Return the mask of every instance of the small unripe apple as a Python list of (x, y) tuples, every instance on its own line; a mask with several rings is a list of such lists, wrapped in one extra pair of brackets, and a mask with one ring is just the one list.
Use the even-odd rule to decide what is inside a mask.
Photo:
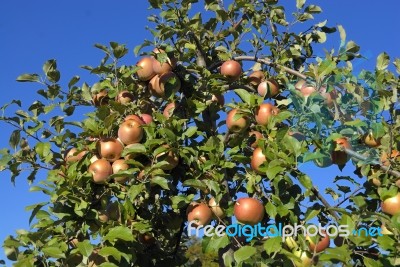
[(307, 267), (312, 266), (313, 263), (312, 256), (309, 252), (305, 251), (303, 251), (299, 249), (300, 250), (296, 250), (292, 253), (296, 256), (300, 258), (300, 262), (299, 260), (293, 260), (295, 267)]

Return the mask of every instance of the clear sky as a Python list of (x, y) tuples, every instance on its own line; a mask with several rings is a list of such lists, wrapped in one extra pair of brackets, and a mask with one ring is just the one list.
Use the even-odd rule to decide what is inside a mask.
[[(15, 79), (19, 74), (40, 72), (42, 64), (48, 59), (55, 58), (61, 72), (64, 86), (73, 75), (81, 75), (81, 81), (91, 81), (86, 71), (79, 69), (80, 65), (98, 64), (103, 54), (92, 46), (96, 43), (108, 44), (111, 40), (126, 44), (131, 50), (144, 39), (151, 39), (151, 34), (144, 29), (147, 24), (146, 18), (149, 14), (147, 0), (93, 1), (72, 0), (66, 1), (42, 0), (38, 1), (18, 0), (2, 0), (0, 4), (0, 52), (1, 58), (0, 85), (0, 106), (14, 99), (21, 99), (26, 106), (37, 98), (36, 91), (38, 87), (34, 84), (15, 83)], [(375, 57), (384, 50), (393, 58), (400, 57), (398, 29), (400, 25), (399, 18), (400, 2), (396, 0), (368, 1), (354, 0), (338, 0), (332, 1), (310, 0), (306, 2), (320, 5), (325, 12), (315, 17), (320, 21), (327, 19), (330, 25), (342, 24), (346, 28), (348, 40), (353, 40), (361, 46), (363, 55), (368, 56), (369, 60), (361, 61), (357, 68), (373, 69), (375, 62)], [(3, 171), (0, 175), (0, 204), (3, 214), (0, 224), (0, 243), (8, 235), (14, 233), (16, 229), (28, 228), (28, 220), (30, 213), (24, 211), (24, 207), (44, 200), (40, 193), (28, 193), (29, 188), (25, 179), (17, 179), (15, 188), (10, 182), (10, 174)], [(302, 168), (307, 171), (319, 187), (323, 188), (328, 181), (332, 181), (337, 168), (319, 169), (307, 165)], [(9, 135), (13, 129), (0, 122), (0, 148), (7, 147)], [(327, 49), (338, 48), (339, 38), (337, 34), (329, 37), (335, 40), (328, 43)], [(135, 64), (137, 60), (131, 51), (126, 64)], [(349, 174), (353, 168), (346, 167), (345, 173)], [(295, 1), (280, 1), (283, 3)], [(4, 257), (1, 251), (0, 259)]]

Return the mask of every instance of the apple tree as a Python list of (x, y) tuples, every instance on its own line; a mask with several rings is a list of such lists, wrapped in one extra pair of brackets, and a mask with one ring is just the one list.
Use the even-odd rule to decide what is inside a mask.
[[(400, 264), (400, 154), (399, 59), (392, 59), (384, 52), (378, 56), (375, 69), (355, 74), (352, 63), (362, 57), (359, 45), (347, 39), (343, 26), (330, 27), (326, 21), (316, 22), (313, 16), (322, 12), (321, 7), (302, 0), (286, 2), (276, 0), (250, 1), (148, 0), (154, 14), (148, 17), (154, 41), (145, 40), (131, 51), (124, 44), (94, 45), (105, 54), (97, 66), (83, 66), (97, 81), (89, 84), (77, 76), (65, 80), (58, 69), (56, 60), (45, 61), (42, 74), (23, 74), (16, 79), (20, 82), (32, 82), (37, 85), (38, 100), (26, 107), (18, 99), (2, 106), (0, 120), (14, 129), (9, 140), (10, 147), (0, 150), (0, 170), (10, 172), (12, 183), (18, 177), (26, 177), (32, 185), (31, 190), (46, 194), (48, 201), (29, 206), (31, 229), (19, 231), (5, 240), (3, 246), (9, 259), (15, 261), (15, 266), (190, 266), (200, 263), (184, 253), (192, 244), (186, 230), (190, 220), (196, 225), (229, 225), (236, 222), (253, 225), (298, 225), (347, 226), (351, 233), (345, 237), (330, 235), (282, 237), (276, 236), (255, 236), (250, 242), (241, 236), (215, 235), (201, 238), (202, 253), (208, 257), (202, 263), (224, 266), (328, 266), (392, 266)], [(319, 169), (329, 187), (322, 193), (315, 184), (320, 177), (313, 177), (300, 169), (304, 163)], [(329, 35), (338, 40), (336, 49), (322, 49)], [(374, 227), (382, 227), (378, 235), (353, 232)], [(352, 165), (356, 176), (341, 175), (344, 165)], [(335, 166), (337, 173), (324, 171), (330, 166)], [(141, 57), (136, 61), (130, 51)]]

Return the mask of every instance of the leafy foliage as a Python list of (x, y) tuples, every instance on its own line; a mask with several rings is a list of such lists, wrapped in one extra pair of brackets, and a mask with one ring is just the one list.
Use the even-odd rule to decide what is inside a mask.
[[(303, 0), (297, 0), (293, 13), (289, 15), (278, 1), (234, 1), (228, 5), (222, 1), (174, 0), (149, 0), (151, 7), (159, 13), (149, 17), (155, 42), (145, 41), (133, 50), (137, 55), (147, 47), (162, 48), (164, 52), (141, 52), (164, 65), (173, 57), (178, 61), (173, 71), (177, 76), (165, 84), (165, 95), (160, 97), (150, 94), (148, 82), (141, 81), (137, 72), (142, 69), (135, 65), (122, 65), (119, 60), (130, 55), (124, 44), (94, 45), (105, 53), (98, 66), (81, 66), (99, 78), (96, 83), (89, 85), (77, 76), (71, 78), (65, 87), (55, 59), (44, 62), (42, 74), (22, 74), (16, 81), (38, 83), (41, 98), (25, 109), (19, 99), (2, 107), (0, 120), (15, 128), (9, 139), (10, 148), (0, 149), (0, 171), (11, 171), (13, 181), (28, 170), (27, 178), (30, 183), (39, 177), (40, 183), (30, 189), (48, 195), (48, 202), (30, 205), (32, 229), (19, 231), (5, 240), (3, 245), (16, 266), (84, 266), (94, 263), (101, 266), (161, 266), (222, 263), (227, 266), (291, 266), (299, 260), (295, 252), (278, 238), (256, 238), (250, 242), (225, 236), (202, 239), (202, 259), (197, 258), (199, 245), (190, 241), (185, 232), (187, 206), (193, 201), (207, 201), (213, 196), (221, 204), (228, 218), (214, 220), (214, 224), (230, 224), (235, 200), (246, 194), (263, 201), (266, 212), (262, 224), (305, 224), (315, 221), (322, 224), (349, 225), (351, 229), (384, 225), (394, 233), (375, 238), (350, 236), (343, 239), (335, 238), (335, 245), (320, 253), (311, 251), (313, 260), (325, 265), (340, 264), (347, 266), (385, 266), (399, 264), (400, 215), (389, 216), (381, 212), (380, 202), (399, 193), (398, 177), (394, 171), (399, 170), (398, 158), (392, 157), (381, 163), (381, 154), (389, 155), (400, 149), (399, 82), (399, 59), (392, 60), (385, 52), (378, 56), (375, 70), (353, 75), (352, 61), (361, 57), (360, 48), (355, 42), (347, 40), (343, 26), (329, 27), (326, 21), (312, 24), (313, 14), (321, 13), (322, 9)], [(91, 159), (99, 154), (98, 142), (106, 138), (116, 138), (120, 126), (128, 115), (151, 114), (153, 122), (141, 125), (145, 137), (139, 142), (125, 147), (121, 156), (125, 157), (128, 169), (112, 174), (104, 184), (94, 183), (91, 170)], [(334, 199), (330, 204), (314, 186), (312, 178), (299, 170), (299, 164), (313, 161), (318, 168), (332, 165), (337, 157), (345, 157), (345, 162), (338, 164), (341, 169), (347, 161), (347, 153), (334, 143), (341, 137), (346, 137), (359, 157), (352, 160), (360, 180), (338, 175), (326, 192)], [(235, 83), (228, 80), (217, 71), (224, 60), (239, 60), (245, 69), (261, 70), (280, 84), (281, 92), (274, 99), (258, 96), (247, 71)], [(240, 133), (228, 132), (224, 114), (234, 107), (242, 111), (233, 119), (248, 118), (251, 122), (250, 129)], [(257, 124), (254, 118), (261, 103), (274, 103), (281, 111), (264, 125)], [(337, 50), (326, 51), (323, 57), (314, 55), (314, 47), (324, 43), (329, 34), (340, 33), (341, 45)], [(250, 165), (254, 141), (268, 160), (256, 172)], [(303, 79), (317, 91), (306, 97), (294, 84)], [(370, 134), (381, 143), (372, 149), (364, 144), (366, 134)], [(127, 91), (134, 97), (126, 104), (118, 101), (119, 93)], [(234, 100), (224, 105), (212, 100), (218, 94)], [(170, 117), (163, 115), (164, 108), (173, 101), (176, 105)], [(301, 250), (309, 251), (307, 241), (299, 236), (296, 241)], [(263, 136), (258, 142), (248, 133), (257, 129)], [(76, 161), (65, 156), (71, 148), (76, 149)], [(306, 28), (301, 32), (292, 31), (295, 26)], [(175, 159), (179, 162), (171, 168)], [(396, 68), (393, 73), (391, 62)]]

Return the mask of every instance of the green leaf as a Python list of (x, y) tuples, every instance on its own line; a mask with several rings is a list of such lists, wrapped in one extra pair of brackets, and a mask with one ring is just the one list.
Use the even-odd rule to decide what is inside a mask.
[(309, 176), (307, 175), (301, 175), (300, 177), (299, 175), (299, 180), (302, 185), (307, 189), (311, 189), (312, 187), (312, 182)]
[(265, 250), (267, 254), (271, 254), (275, 252), (279, 252), (282, 248), (282, 238), (279, 236), (275, 237), (274, 237), (267, 239), (268, 240), (264, 242), (264, 250)]
[(341, 40), (343, 45), (344, 45), (344, 43), (346, 40), (346, 32), (342, 25), (339, 25), (337, 26), (339, 31)]
[(22, 131), (18, 130), (14, 130), (11, 135), (9, 140), (9, 144), (15, 151), (17, 148), (17, 146), (20, 141), (21, 134), (19, 133)]
[(8, 164), (13, 158), (14, 157), (10, 154), (8, 149), (1, 149), (0, 152), (0, 171), (4, 170), (7, 166), (8, 168)]
[(51, 147), (51, 144), (49, 143), (37, 143), (35, 147), (35, 150), (38, 155), (42, 158), (44, 158), (49, 155)]
[(311, 13), (313, 14), (317, 14), (322, 12), (322, 10), (319, 6), (315, 5), (310, 5), (306, 7), (305, 12)]
[(168, 180), (166, 178), (158, 176), (157, 176), (153, 178), (152, 177), (151, 182), (152, 184), (156, 184), (163, 188), (164, 189), (168, 190), (169, 188), (168, 184)]
[(213, 252), (217, 251), (221, 248), (223, 248), (230, 244), (230, 241), (227, 235), (226, 234), (222, 236), (213, 235), (208, 243), (206, 247), (203, 247), (205, 253)]
[(19, 76), (18, 76), (16, 80), (19, 82), (39, 82), (39, 75), (35, 74), (24, 74)]
[(384, 52), (377, 57), (377, 61), (376, 68), (378, 70), (384, 70), (388, 67), (390, 62), (390, 58), (388, 54)]
[(398, 58), (396, 58), (393, 63), (395, 65), (397, 74), (400, 74), (400, 59)]
[(257, 253), (255, 252), (257, 252), (255, 247), (248, 246), (244, 246), (234, 252), (234, 258), (237, 263), (240, 263), (250, 258), (254, 255)]
[(302, 9), (304, 7), (306, 0), (296, 0), (296, 5), (297, 9)]
[(121, 252), (117, 249), (113, 247), (104, 247), (99, 251), (99, 255), (104, 256), (104, 257), (111, 256), (119, 262), (120, 262), (121, 258)]
[(191, 126), (193, 127), (189, 127), (183, 134), (184, 137), (190, 138), (197, 132), (198, 128), (195, 126)]
[(70, 88), (77, 83), (80, 79), (80, 78), (79, 76), (75, 76), (73, 77), (72, 77), (68, 84), (69, 89)]
[(46, 247), (42, 249), (43, 253), (47, 256), (54, 258), (65, 258), (65, 254), (63, 252), (60, 248), (55, 246), (50, 246), (52, 247)]
[(247, 90), (243, 89), (235, 89), (234, 92), (240, 97), (242, 101), (248, 104), (252, 104), (250, 103), (251, 101), (251, 95)]
[(131, 186), (128, 192), (128, 195), (131, 201), (135, 200), (138, 195), (145, 190), (145, 184), (139, 183), (141, 184), (133, 185)]
[(320, 210), (316, 210), (312, 209), (313, 210), (307, 210), (306, 215), (304, 221), (307, 222), (314, 218), (316, 216), (320, 213)]
[(113, 242), (118, 239), (126, 241), (133, 241), (134, 239), (132, 232), (130, 229), (124, 226), (118, 226), (111, 229), (110, 230), (104, 238), (104, 240), (108, 240), (111, 242)]
[(93, 246), (90, 242), (89, 240), (84, 240), (77, 243), (77, 248), (82, 255), (86, 257), (89, 257), (93, 251)]

